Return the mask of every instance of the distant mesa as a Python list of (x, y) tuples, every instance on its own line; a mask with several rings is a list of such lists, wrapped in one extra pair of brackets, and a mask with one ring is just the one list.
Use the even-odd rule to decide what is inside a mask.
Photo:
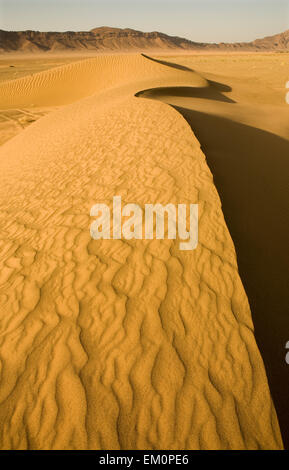
[(123, 29), (104, 26), (95, 28), (89, 31), (73, 32), (75, 31), (59, 32), (19, 31), (8, 31), (0, 30), (0, 52), (25, 52), (90, 51), (115, 51), (146, 50), (171, 49), (194, 50), (261, 51), (289, 51), (289, 29), (283, 33), (246, 43), (200, 43), (176, 36), (172, 36), (159, 32), (144, 32), (135, 30), (128, 28)]

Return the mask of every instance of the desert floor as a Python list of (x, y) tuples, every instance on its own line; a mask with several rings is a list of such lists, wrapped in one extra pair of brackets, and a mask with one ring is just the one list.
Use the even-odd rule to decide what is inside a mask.
[[(289, 77), (288, 54), (165, 55), (117, 54), (77, 60), (73, 56), (40, 58), (11, 56), (0, 59), (1, 140), (0, 157), (1, 245), (0, 298), (0, 448), (5, 449), (281, 449), (283, 444), (288, 445), (288, 367), (285, 362), (285, 346), (289, 329), (287, 291), (289, 107), (285, 102), (285, 84)], [(199, 243), (196, 251), (179, 251), (178, 240), (93, 240), (90, 236), (90, 208), (99, 201), (111, 205), (113, 195), (121, 195), (124, 203), (199, 203)]]

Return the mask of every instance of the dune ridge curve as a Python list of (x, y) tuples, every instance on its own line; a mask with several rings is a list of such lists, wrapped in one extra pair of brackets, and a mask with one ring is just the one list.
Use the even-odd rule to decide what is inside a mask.
[[(8, 449), (282, 449), (282, 442), (262, 360), (255, 342), (248, 300), (239, 277), (234, 247), (223, 217), (220, 201), (199, 143), (183, 117), (164, 103), (133, 97), (138, 91), (155, 86), (207, 86), (206, 81), (195, 73), (168, 68), (139, 56), (106, 58), (108, 70), (102, 70), (104, 87), (94, 82), (100, 62), (95, 59), (39, 74), (0, 86), (0, 96), (7, 95), (6, 106), (13, 106), (28, 99), (44, 104), (55, 93), (54, 105), (78, 100), (41, 119), (2, 146), (0, 150), (1, 249), (1, 323), (0, 346), (1, 371), (0, 404), (0, 448)], [(174, 240), (135, 241), (113, 240), (94, 241), (89, 237), (90, 207), (97, 202), (110, 203), (115, 194), (121, 195), (124, 202), (147, 203), (199, 203), (199, 247), (193, 252), (181, 252)], [(75, 93), (73, 73), (79, 78), (82, 66), (94, 71), (87, 79), (92, 86)], [(67, 77), (68, 89), (62, 89)], [(45, 82), (47, 94), (41, 93)]]

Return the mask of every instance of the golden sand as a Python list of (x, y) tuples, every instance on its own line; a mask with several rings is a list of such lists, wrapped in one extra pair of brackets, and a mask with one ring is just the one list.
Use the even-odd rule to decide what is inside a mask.
[[(219, 197), (200, 145), (189, 125), (179, 112), (165, 103), (134, 96), (137, 92), (163, 87), (181, 87), (212, 93), (210, 81), (199, 73), (153, 61), (141, 55), (96, 57), (0, 84), (1, 107), (7, 109), (55, 106), (59, 109), (38, 120), (3, 145), (0, 150), (1, 254), (0, 287), (1, 330), (0, 337), (0, 445), (2, 449), (281, 449), (282, 441), (262, 359), (256, 343), (248, 300), (239, 276), (234, 246), (225, 222)], [(133, 202), (143, 207), (145, 203), (199, 203), (199, 245), (195, 251), (181, 252), (175, 240), (92, 240), (89, 231), (91, 206), (97, 202), (111, 203), (113, 195), (121, 195), (124, 202)]]

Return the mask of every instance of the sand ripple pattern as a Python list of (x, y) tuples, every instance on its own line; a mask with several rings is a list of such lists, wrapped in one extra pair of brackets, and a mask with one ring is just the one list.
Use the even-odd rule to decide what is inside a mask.
[[(199, 144), (185, 120), (173, 109), (162, 103), (134, 97), (133, 93), (142, 83), (135, 84), (132, 73), (122, 84), (67, 106), (39, 120), (4, 145), (0, 151), (0, 228), (0, 447), (6, 449), (275, 449), (283, 447), (262, 361), (255, 340), (248, 301), (239, 277), (234, 247), (223, 218), (220, 200)], [(181, 252), (176, 241), (94, 240), (90, 238), (90, 207), (97, 202), (111, 203), (113, 195), (121, 195), (124, 203), (199, 203), (199, 247), (193, 252)], [(155, 80), (158, 87), (166, 68), (137, 57), (123, 60), (140, 75), (137, 64), (161, 70)], [(167, 71), (169, 84), (174, 80), (170, 74), (181, 74), (186, 72)]]

